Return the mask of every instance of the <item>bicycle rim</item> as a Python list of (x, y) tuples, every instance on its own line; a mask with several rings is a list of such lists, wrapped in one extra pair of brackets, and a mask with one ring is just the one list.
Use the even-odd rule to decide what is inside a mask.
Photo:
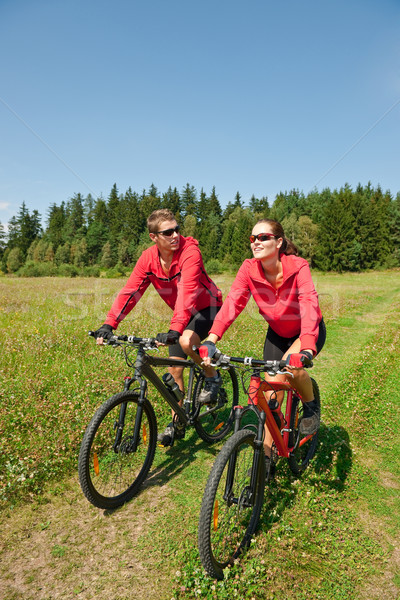
[[(81, 487), (88, 500), (97, 507), (105, 509), (116, 508), (131, 499), (138, 491), (149, 471), (155, 454), (157, 431), (156, 421), (153, 409), (148, 400), (144, 401), (137, 448), (133, 449), (134, 429), (138, 406), (138, 395), (133, 392), (123, 392), (110, 398), (97, 411), (87, 428), (82, 441), (78, 464)], [(122, 404), (126, 406), (126, 413), (119, 443), (115, 443), (121, 408)]]
[[(232, 436), (223, 447), (214, 464), (207, 483), (203, 497), (200, 515), (198, 537), (200, 558), (205, 569), (212, 578), (223, 579), (223, 570), (237, 558), (249, 544), (259, 521), (264, 496), (265, 474), (265, 463), (262, 451), (260, 458), (258, 473), (254, 491), (249, 487), (255, 449), (254, 442), (255, 434), (245, 430), (241, 430)], [(227, 481), (229, 469), (233, 469), (233, 476), (227, 485)]]
[[(289, 437), (289, 447), (295, 447), (288, 459), (290, 469), (295, 475), (299, 475), (306, 468), (316, 452), (319, 430), (309, 438), (311, 439), (306, 440), (307, 436), (302, 436), (299, 430), (299, 426), (303, 413), (303, 404), (298, 396), (294, 395), (290, 422), (289, 426), (291, 430)], [(314, 397), (320, 409), (320, 397), (318, 385), (314, 379), (311, 379), (313, 387)]]
[[(221, 369), (219, 372), (222, 379), (222, 383), (216, 401), (210, 404), (202, 406), (194, 425), (199, 437), (208, 443), (212, 443), (223, 439), (231, 429), (233, 422), (233, 408), (238, 402), (239, 393), (236, 372), (232, 366), (228, 369)], [(200, 376), (197, 382), (193, 394), (195, 408), (197, 405), (197, 399), (204, 385), (204, 377)]]

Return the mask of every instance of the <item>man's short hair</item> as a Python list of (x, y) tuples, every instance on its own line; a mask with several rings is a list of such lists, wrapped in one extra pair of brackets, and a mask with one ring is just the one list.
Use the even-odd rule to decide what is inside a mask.
[(150, 215), (147, 220), (147, 225), (149, 233), (157, 233), (159, 229), (160, 223), (167, 221), (176, 221), (174, 214), (168, 209), (159, 209), (155, 211)]

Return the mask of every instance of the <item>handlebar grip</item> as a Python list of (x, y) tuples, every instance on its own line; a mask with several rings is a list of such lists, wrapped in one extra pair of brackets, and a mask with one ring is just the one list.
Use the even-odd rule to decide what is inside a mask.
[(94, 337), (95, 337), (95, 335), (94, 331), (90, 330), (88, 333), (89, 336)]
[(308, 368), (313, 366), (313, 361), (307, 356), (303, 355), (302, 360), (302, 362), (305, 368)]

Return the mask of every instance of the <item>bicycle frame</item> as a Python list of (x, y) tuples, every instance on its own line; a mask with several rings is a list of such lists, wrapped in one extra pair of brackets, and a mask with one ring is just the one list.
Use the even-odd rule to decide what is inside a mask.
[[(286, 424), (290, 424), (290, 419), (293, 403), (293, 396), (294, 392), (301, 400), (301, 396), (291, 387), (290, 383), (286, 382), (270, 380), (262, 380), (259, 374), (255, 373), (251, 376), (248, 394), (248, 406), (256, 408), (257, 415), (260, 423), (258, 435), (258, 439), (262, 440), (264, 423), (266, 423), (277, 449), (279, 455), (288, 458), (296, 447), (289, 447), (289, 439), (290, 429), (287, 427), (283, 428), (281, 432), (268, 405), (266, 393), (273, 391), (277, 392), (279, 391), (286, 392), (287, 397), (286, 402), (285, 418)], [(298, 445), (302, 446), (314, 436), (310, 435), (303, 438)], [(235, 426), (235, 431), (241, 426)], [(243, 413), (243, 407), (239, 407)], [(236, 417), (240, 420), (240, 416)]]
[[(130, 447), (130, 451), (134, 452), (140, 439), (140, 432), (143, 409), (143, 404), (147, 396), (147, 380), (152, 384), (166, 401), (184, 425), (192, 425), (197, 418), (200, 410), (200, 406), (195, 410), (191, 412), (192, 399), (193, 389), (198, 372), (202, 371), (200, 367), (192, 360), (183, 360), (165, 357), (159, 357), (146, 354), (143, 348), (139, 347), (134, 366), (134, 373), (133, 377), (127, 376), (124, 381), (124, 391), (129, 390), (132, 384), (136, 382), (140, 384), (140, 389), (133, 438)], [(179, 404), (176, 398), (152, 368), (152, 367), (169, 366), (176, 366), (190, 369), (186, 394), (183, 400), (183, 407)], [(114, 444), (114, 448), (117, 453), (123, 430), (125, 418), (126, 406), (122, 403), (116, 430), (116, 436)], [(208, 409), (207, 416), (213, 413), (218, 407)]]

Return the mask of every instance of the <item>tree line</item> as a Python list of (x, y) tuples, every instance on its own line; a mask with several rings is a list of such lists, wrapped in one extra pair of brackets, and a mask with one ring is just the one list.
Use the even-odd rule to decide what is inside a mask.
[(23, 203), (17, 215), (9, 221), (7, 235), (4, 226), (0, 222), (0, 267), (2, 272), (26, 276), (55, 275), (87, 275), (98, 276), (103, 270), (109, 275), (125, 274), (136, 261), (143, 250), (151, 244), (146, 227), (147, 215), (159, 208), (168, 208), (175, 214), (183, 234), (198, 239), (205, 263), (210, 273), (237, 268), (245, 258), (250, 257), (249, 235), (255, 222), (262, 218), (273, 218), (281, 222), (287, 235), (297, 246), (301, 255), (309, 261), (311, 267), (326, 271), (359, 271), (367, 269), (400, 267), (400, 192), (394, 198), (391, 193), (368, 183), (353, 190), (348, 184), (332, 191), (328, 187), (319, 192), (315, 190), (306, 195), (296, 189), (278, 194), (271, 206), (267, 197), (257, 198), (253, 195), (246, 204), (239, 193), (222, 209), (215, 188), (208, 194), (202, 189), (199, 194), (189, 183), (180, 191), (171, 187), (163, 194), (153, 185), (139, 194), (130, 189), (120, 194), (115, 183), (107, 199), (101, 197), (96, 199), (90, 194), (85, 197), (78, 193), (60, 205), (52, 204), (47, 211), (46, 226), (42, 227), (40, 214), (35, 210), (30, 212)]

